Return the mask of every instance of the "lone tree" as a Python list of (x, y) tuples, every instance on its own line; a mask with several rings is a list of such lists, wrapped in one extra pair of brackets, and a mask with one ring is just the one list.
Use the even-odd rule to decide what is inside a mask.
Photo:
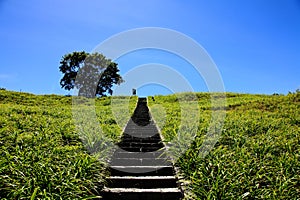
[(60, 82), (61, 87), (67, 90), (70, 90), (75, 88), (79, 90), (78, 95), (87, 97), (104, 96), (108, 94), (112, 95), (113, 92), (111, 88), (115, 84), (122, 84), (123, 80), (119, 73), (119, 68), (118, 70), (117, 64), (106, 58), (104, 55), (97, 53), (90, 54), (83, 51), (81, 52), (75, 52), (68, 54), (64, 55), (60, 63), (59, 69), (64, 75)]

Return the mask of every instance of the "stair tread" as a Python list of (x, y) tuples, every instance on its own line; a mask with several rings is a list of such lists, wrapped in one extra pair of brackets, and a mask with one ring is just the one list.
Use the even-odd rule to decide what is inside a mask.
[(113, 165), (109, 167), (114, 168), (154, 168), (158, 169), (163, 168), (169, 168), (174, 166), (168, 165), (154, 166), (149, 165), (145, 166), (129, 166), (131, 165), (127, 166), (121, 166)]
[(174, 176), (110, 176), (109, 179), (118, 179), (122, 180), (127, 179), (142, 180), (146, 180), (145, 179), (149, 180), (162, 179), (176, 179), (176, 177)]
[(127, 160), (125, 161), (140, 160), (155, 161), (168, 161), (171, 159), (166, 157), (158, 158), (160, 157), (154, 158), (156, 157), (150, 158), (137, 158), (139, 157), (135, 158), (135, 157), (130, 158), (116, 157), (115, 156), (110, 160)]
[(137, 193), (146, 192), (161, 193), (165, 193), (176, 192), (181, 193), (181, 190), (178, 188), (153, 188), (149, 189), (141, 188), (104, 188), (104, 192), (112, 192), (117, 193), (124, 192), (128, 193), (127, 192), (133, 193), (131, 192), (139, 192)]

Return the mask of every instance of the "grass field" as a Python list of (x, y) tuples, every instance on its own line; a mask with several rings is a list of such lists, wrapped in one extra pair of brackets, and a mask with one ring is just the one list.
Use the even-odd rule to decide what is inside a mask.
[[(29, 94), (23, 93), (4, 91), (0, 91), (0, 156), (0, 199), (72, 199), (91, 198), (97, 196), (104, 183), (104, 179), (107, 174), (105, 170), (105, 163), (100, 161), (85, 148), (87, 144), (83, 145), (75, 126), (72, 114), (72, 97), (49, 95), (37, 96)], [(80, 105), (75, 108), (79, 110), (88, 109), (95, 104), (98, 120), (103, 131), (113, 141), (117, 141), (120, 135), (122, 130), (117, 124), (113, 116), (111, 109), (111, 98), (106, 98), (98, 99), (94, 102), (88, 99), (82, 98)], [(126, 109), (125, 104), (128, 98), (124, 98), (124, 101), (119, 100), (114, 106), (122, 109)], [(131, 113), (135, 105), (136, 99), (131, 99)]]
[[(284, 96), (276, 95), (269, 96), (265, 95), (253, 95), (226, 93), (226, 117), (220, 138), (213, 149), (207, 156), (203, 158), (199, 151), (208, 127), (212, 108), (210, 102), (210, 95), (203, 93), (197, 93), (200, 113), (199, 122), (196, 139), (192, 142), (190, 147), (176, 163), (181, 170), (182, 175), (186, 184), (186, 189), (192, 191), (193, 196), (189, 197), (191, 199), (300, 199), (300, 193), (300, 92)], [(175, 95), (169, 96), (156, 96), (154, 102), (151, 97), (148, 99), (153, 116), (159, 126), (166, 141), (170, 140), (178, 130), (181, 118), (180, 106)], [(160, 115), (162, 111), (166, 113), (165, 118)], [(154, 109), (158, 104), (161, 109)]]
[[(106, 148), (107, 143), (103, 141), (108, 139), (113, 142), (117, 142), (124, 126), (135, 106), (136, 98), (123, 97), (115, 101), (108, 97), (94, 100), (81, 98), (78, 105), (72, 108), (72, 97), (68, 97), (52, 95), (38, 95), (0, 90), (0, 97), (0, 199), (87, 199), (99, 196), (98, 191), (104, 186), (107, 174), (105, 161), (105, 156), (100, 153), (92, 154), (90, 149), (102, 150)], [(300, 190), (300, 92), (286, 95), (255, 95), (226, 93), (226, 116), (221, 136), (214, 149), (204, 158), (198, 153), (208, 128), (213, 108), (210, 102), (210, 95), (206, 93), (196, 93), (197, 100), (186, 98), (184, 107), (187, 111), (195, 103), (199, 105), (199, 113), (189, 112), (197, 116), (190, 123), (199, 122), (200, 126), (195, 131), (196, 136), (190, 147), (180, 158), (176, 163), (183, 178), (182, 182), (186, 184), (185, 189), (190, 191), (188, 199), (299, 199)], [(165, 141), (171, 141), (176, 135), (179, 129), (188, 135), (191, 129), (180, 126), (182, 118), (188, 119), (188, 115), (184, 117), (178, 99), (174, 94), (169, 96), (155, 96), (155, 101), (148, 97), (150, 109), (155, 120), (160, 128)], [(74, 113), (80, 113), (86, 111), (95, 111), (99, 124), (98, 128), (88, 124), (89, 115), (78, 115), (84, 118), (84, 124), (74, 121)], [(103, 135), (95, 139), (99, 142), (90, 141), (88, 133), (84, 134), (79, 130), (89, 130), (92, 126), (96, 130), (101, 127)], [(83, 125), (78, 130), (77, 124)]]

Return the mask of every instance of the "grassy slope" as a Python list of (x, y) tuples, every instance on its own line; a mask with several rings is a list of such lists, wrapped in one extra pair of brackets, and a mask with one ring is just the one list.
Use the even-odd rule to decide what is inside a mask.
[[(205, 158), (201, 158), (197, 151), (201, 145), (203, 136), (206, 132), (211, 112), (211, 107), (208, 94), (197, 93), (200, 112), (199, 120), (200, 126), (197, 131), (197, 136), (190, 149), (177, 162), (190, 189), (195, 195), (192, 199), (242, 199), (264, 198), (277, 199), (297, 199), (300, 193), (300, 169), (299, 165), (300, 121), (300, 94), (292, 94), (285, 96), (278, 96), (227, 94), (226, 118), (221, 137), (213, 150)], [(45, 199), (78, 199), (82, 197), (95, 196), (98, 190), (103, 187), (105, 174), (105, 164), (89, 154), (85, 149), (76, 130), (72, 116), (72, 98), (52, 95), (41, 96), (5, 91), (0, 91), (0, 182), (0, 199), (29, 199), (33, 197)], [(154, 103), (149, 97), (149, 104), (154, 117), (161, 129), (165, 139), (170, 140), (179, 128), (181, 116), (180, 107), (174, 96), (157, 96)], [(96, 112), (102, 129), (113, 141), (117, 141), (121, 130), (112, 114), (110, 98), (106, 98), (96, 101)], [(118, 113), (118, 123), (124, 124), (128, 118), (122, 116), (126, 99), (113, 103), (114, 107), (122, 111)], [(94, 104), (88, 100), (82, 98), (79, 108), (85, 109)], [(136, 99), (130, 102), (130, 108), (132, 113)], [(185, 109), (189, 108), (188, 101)]]
[[(200, 109), (199, 126), (196, 139), (182, 157), (175, 163), (180, 167), (187, 184), (186, 188), (194, 193), (194, 197), (188, 197), (191, 199), (297, 199), (300, 195), (300, 123), (300, 93), (283, 96), (249, 95), (245, 94), (237, 94), (227, 93), (226, 118), (221, 137), (211, 152), (204, 158), (201, 157), (198, 151), (202, 143), (204, 134), (206, 133), (211, 113), (211, 108), (209, 96), (207, 94), (199, 93), (197, 95)], [(154, 101), (149, 97), (149, 104), (154, 118), (160, 126), (163, 135), (166, 140), (170, 140), (178, 130), (181, 118), (180, 107), (174, 94), (170, 96), (156, 96)], [(160, 116), (162, 112), (166, 113), (165, 117)]]
[[(32, 198), (47, 199), (78, 199), (84, 197), (97, 196), (99, 191), (103, 186), (106, 173), (105, 168), (105, 164), (89, 154), (85, 149), (76, 131), (72, 115), (72, 98), (53, 95), (47, 95), (39, 96), (23, 93), (4, 91), (0, 91), (0, 153), (1, 157), (0, 162), (0, 199), (28, 199)], [(96, 110), (99, 121), (104, 132), (115, 142), (121, 133), (121, 129), (115, 121), (110, 108), (110, 98), (103, 98), (95, 101)], [(94, 103), (91, 101), (82, 97), (79, 109), (89, 108)], [(121, 100), (115, 106), (125, 109)], [(133, 109), (136, 99), (131, 100), (131, 111)]]

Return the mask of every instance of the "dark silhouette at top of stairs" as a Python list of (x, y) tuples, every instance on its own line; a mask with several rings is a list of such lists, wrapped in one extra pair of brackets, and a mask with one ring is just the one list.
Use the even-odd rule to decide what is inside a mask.
[(119, 148), (114, 153), (110, 162), (110, 169), (111, 175), (107, 180), (107, 184), (102, 193), (103, 198), (106, 200), (114, 199), (121, 200), (163, 200), (178, 200), (182, 198), (183, 194), (177, 182), (173, 165), (169, 157), (166, 156), (165, 151), (165, 147), (162, 141), (158, 130), (151, 118), (147, 104), (147, 98), (139, 98), (136, 108), (133, 115), (126, 125), (121, 142), (118, 144)]

